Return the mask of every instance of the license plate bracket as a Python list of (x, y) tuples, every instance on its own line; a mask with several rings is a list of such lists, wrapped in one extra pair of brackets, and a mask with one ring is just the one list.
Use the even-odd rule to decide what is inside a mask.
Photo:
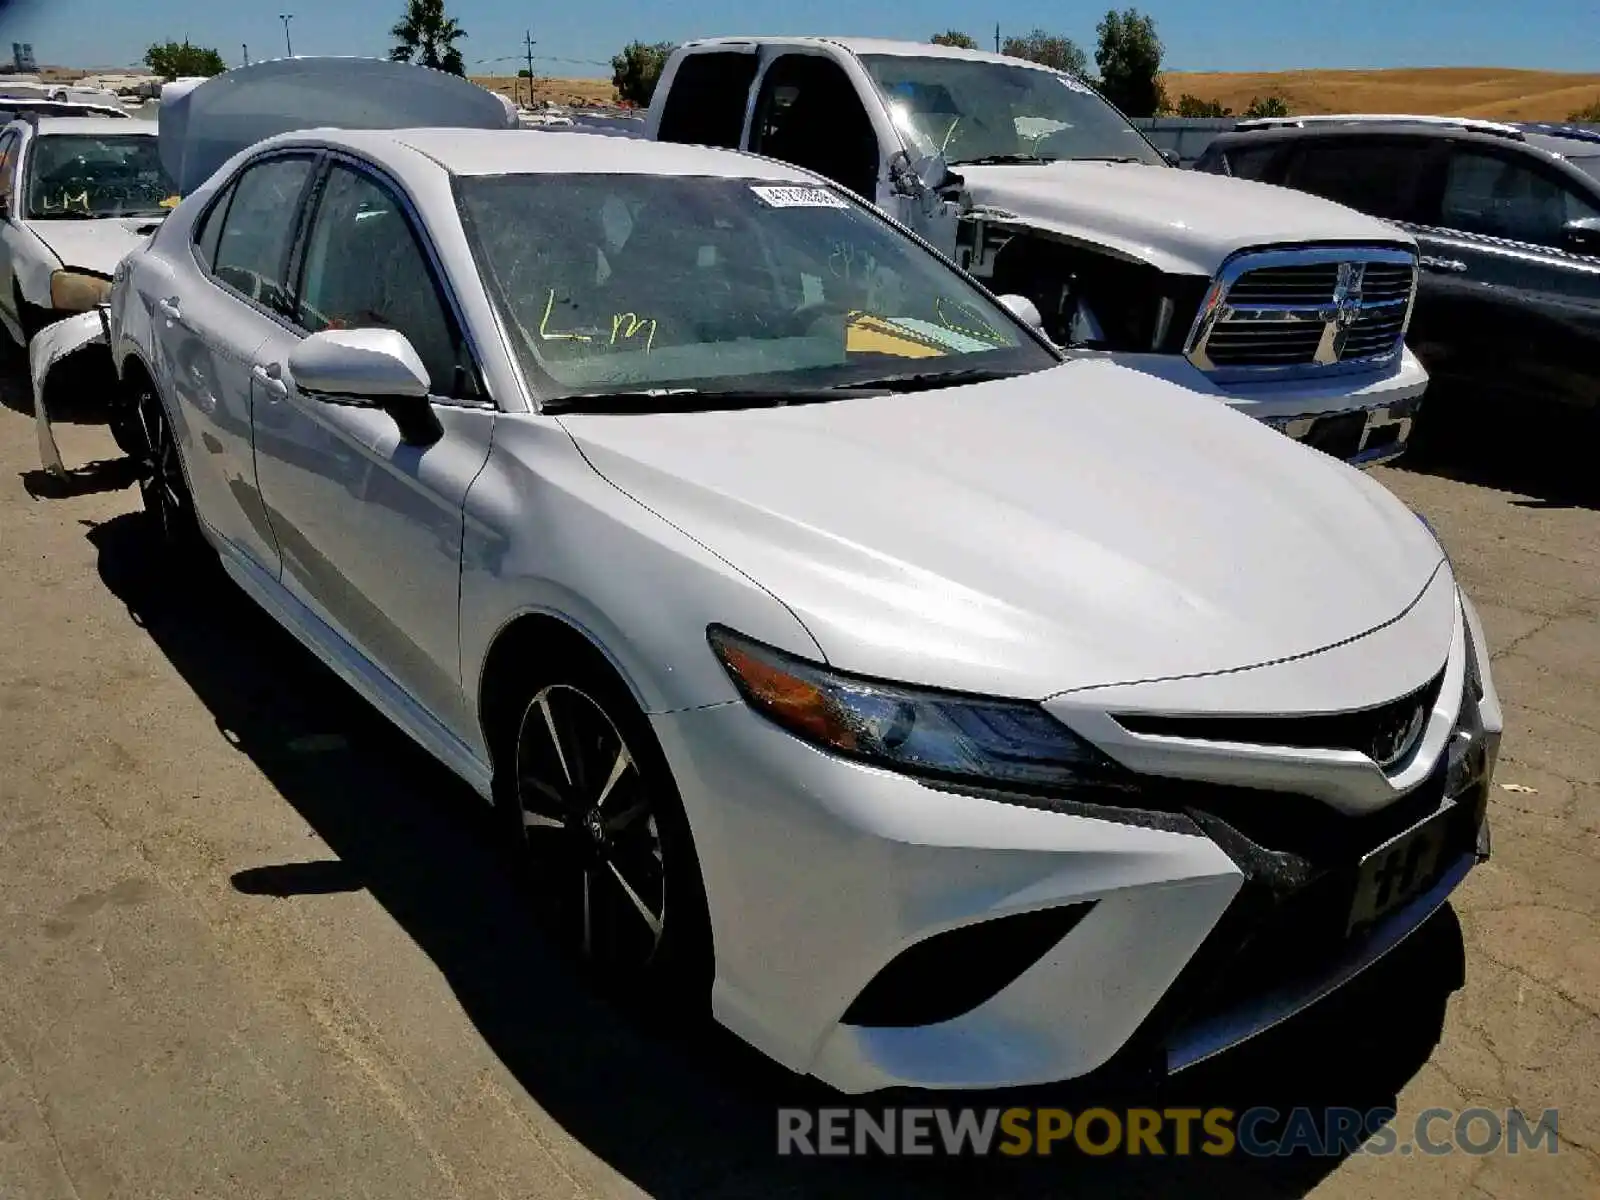
[(1365, 929), (1414, 899), (1434, 883), (1448, 864), (1452, 837), (1456, 825), (1457, 805), (1448, 801), (1439, 811), (1364, 855), (1358, 866), (1346, 930), (1348, 935)]
[(1306, 444), (1340, 459), (1350, 459), (1359, 452), (1368, 421), (1368, 413), (1363, 411), (1335, 414), (1317, 419), (1304, 439)]

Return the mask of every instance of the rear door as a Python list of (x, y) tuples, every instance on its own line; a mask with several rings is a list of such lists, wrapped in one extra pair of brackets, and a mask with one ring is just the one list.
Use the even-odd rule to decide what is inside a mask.
[(259, 348), (271, 337), (285, 335), (292, 315), (288, 277), (290, 254), (317, 161), (313, 154), (295, 153), (256, 159), (216, 199), (197, 225), (191, 263), (151, 260), (151, 270), (139, 272), (141, 299), (151, 310), (161, 359), (155, 366), (164, 390), (177, 404), (176, 417), (192, 491), (201, 517), (219, 535), (276, 580), (279, 573), (279, 553), (256, 484), (252, 423), (253, 373)]
[(1434, 347), (1445, 373), (1465, 383), (1514, 398), (1555, 399), (1586, 406), (1595, 405), (1594, 364), (1600, 360), (1600, 258), (1568, 249), (1564, 226), (1575, 219), (1600, 218), (1600, 207), (1550, 164), (1518, 146), (1459, 141), (1450, 143), (1434, 209), (1418, 237), (1427, 244), (1425, 264), (1431, 299), (1428, 325), (1418, 332)]

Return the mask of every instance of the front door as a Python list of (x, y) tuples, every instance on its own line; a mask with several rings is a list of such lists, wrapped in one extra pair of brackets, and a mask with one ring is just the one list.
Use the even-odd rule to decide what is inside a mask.
[[(486, 460), (494, 415), (419, 236), (392, 187), (360, 166), (340, 161), (331, 166), (307, 232), (295, 305), (298, 334), (273, 335), (258, 351), (253, 379), (257, 478), (282, 557), (284, 586), (392, 681), (464, 738), (470, 718), (460, 689), (458, 612), (463, 506), (466, 491)], [(357, 327), (392, 327), (408, 337), (428, 370), (443, 437), (427, 445), (407, 443), (392, 417), (374, 407), (308, 398), (295, 389), (288, 359), (302, 333)]]
[(1432, 346), (1442, 374), (1513, 398), (1550, 399), (1586, 406), (1595, 405), (1594, 363), (1600, 360), (1600, 258), (1567, 250), (1564, 226), (1572, 220), (1600, 217), (1600, 209), (1542, 164), (1516, 150), (1456, 144), (1446, 166), (1437, 213), (1418, 234), (1425, 275), (1418, 317), (1427, 319), (1413, 330), (1419, 355)]

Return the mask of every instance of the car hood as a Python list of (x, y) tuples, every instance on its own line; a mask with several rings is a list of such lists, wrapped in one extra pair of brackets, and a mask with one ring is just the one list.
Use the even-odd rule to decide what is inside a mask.
[(112, 276), (118, 263), (129, 253), (141, 246), (160, 225), (162, 218), (139, 217), (135, 218), (106, 217), (92, 220), (38, 220), (30, 223), (30, 229), (61, 262), (63, 267), (91, 272), (108, 277)]
[(1044, 227), (1084, 241), (1105, 246), (1169, 272), (1211, 275), (1233, 253), (1261, 245), (1342, 242), (1414, 246), (1414, 240), (1394, 227), (1340, 205), (1301, 192), (1229, 177), (1163, 167), (1083, 161), (1063, 161), (1034, 165), (958, 165), (972, 204), (1014, 214), (1019, 225)]
[(935, 686), (1038, 698), (1075, 688), (1224, 671), (1294, 658), (1356, 638), (1402, 615), (1426, 587), (1444, 554), (1419, 519), (1372, 479), (1217, 402), (1103, 360), (1076, 360), (1045, 372), (976, 386), (776, 409), (652, 415), (564, 414), (562, 422), (599, 474), (746, 574), (796, 613), (832, 665), (866, 674)]

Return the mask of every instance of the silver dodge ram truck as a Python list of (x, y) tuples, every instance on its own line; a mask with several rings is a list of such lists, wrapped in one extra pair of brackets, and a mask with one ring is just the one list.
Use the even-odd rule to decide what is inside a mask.
[(1416, 289), (1417, 253), (1412, 237), (1392, 226), (1309, 194), (1176, 169), (1099, 93), (1072, 76), (1013, 58), (928, 44), (857, 39), (760, 37), (701, 40), (679, 46), (667, 63), (647, 117), (647, 138), (741, 148), (806, 167), (871, 200), (984, 282), (993, 292), (1031, 299), (1044, 330), (1058, 345), (1104, 355), (1226, 402), (1360, 466), (1387, 460), (1403, 451), (1428, 375), (1403, 342)]

